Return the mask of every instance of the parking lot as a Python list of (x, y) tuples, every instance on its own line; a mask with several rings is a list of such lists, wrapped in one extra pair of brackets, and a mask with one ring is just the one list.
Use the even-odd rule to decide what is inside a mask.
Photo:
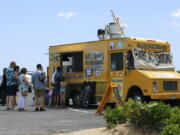
[(27, 111), (23, 112), (19, 112), (15, 110), (13, 111), (6, 111), (6, 107), (4, 106), (0, 106), (0, 135), (50, 135), (50, 134), (76, 131), (80, 130), (94, 128), (102, 127), (106, 126), (104, 121), (103, 116), (98, 115), (94, 115), (95, 109), (80, 109), (68, 108), (64, 109), (50, 108), (46, 108), (46, 112), (34, 112), (34, 108), (36, 108), (32, 105), (32, 101), (29, 95), (27, 102)]

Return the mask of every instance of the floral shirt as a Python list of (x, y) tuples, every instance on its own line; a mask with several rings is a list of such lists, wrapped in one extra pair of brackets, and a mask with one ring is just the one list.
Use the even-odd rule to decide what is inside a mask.
[(12, 68), (7, 68), (6, 76), (7, 80), (7, 86), (11, 86), (16, 85), (15, 74), (14, 69)]
[(20, 93), (22, 91), (28, 91), (28, 82), (27, 84), (24, 80), (24, 75), (19, 75), (19, 76), (18, 80), (20, 85), (19, 84), (19, 89)]

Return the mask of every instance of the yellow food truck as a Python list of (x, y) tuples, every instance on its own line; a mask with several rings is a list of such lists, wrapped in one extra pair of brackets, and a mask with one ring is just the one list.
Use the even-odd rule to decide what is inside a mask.
[[(100, 102), (105, 91), (112, 83), (116, 83), (118, 87), (119, 93), (124, 103), (128, 98), (132, 98), (138, 100), (180, 100), (180, 74), (175, 71), (172, 60), (172, 56), (170, 50), (170, 43), (165, 41), (137, 38), (126, 37), (124, 38), (113, 38), (89, 42), (77, 43), (61, 45), (49, 46), (49, 66), (48, 70), (49, 78), (51, 78), (54, 71), (56, 67), (61, 66), (63, 70), (63, 73), (68, 83), (67, 92), (67, 100), (72, 99), (74, 105), (77, 106), (81, 104), (95, 104)], [(114, 98), (113, 93), (111, 97), (108, 101), (110, 103), (114, 102)], [(51, 79), (49, 79), (49, 84), (51, 87)]]

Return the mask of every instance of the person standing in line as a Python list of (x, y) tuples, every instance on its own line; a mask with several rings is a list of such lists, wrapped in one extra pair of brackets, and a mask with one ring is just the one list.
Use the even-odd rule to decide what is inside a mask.
[(54, 78), (56, 73), (57, 73), (56, 69), (53, 73), (51, 80), (52, 85), (54, 85), (55, 81)]
[(17, 76), (15, 74), (14, 69), (16, 65), (16, 64), (13, 60), (10, 64), (9, 68), (7, 68), (6, 75), (7, 81), (6, 85), (7, 83), (7, 96), (9, 96), (9, 99), (7, 104), (8, 104), (7, 110), (14, 109), (15, 107), (15, 102), (14, 104), (16, 93), (16, 86)]
[(53, 98), (54, 100), (53, 90), (54, 92), (54, 77), (56, 73), (56, 71), (55, 69), (51, 78), (51, 82), (52, 88), (48, 90), (50, 91), (48, 92), (49, 100), (49, 105), (53, 105), (52, 106), (54, 105), (53, 101), (54, 102)]
[(20, 91), (18, 106), (18, 110), (21, 111), (25, 111), (25, 100), (28, 94), (28, 82), (29, 84), (27, 77), (26, 78), (27, 69), (26, 68), (22, 68), (21, 70), (21, 74), (19, 76), (19, 80), (18, 78), (19, 82), (19, 93)]
[(15, 75), (17, 79), (16, 82), (16, 88), (15, 86), (16, 91), (16, 95), (14, 99), (14, 102), (16, 106), (17, 104), (16, 99), (18, 90), (19, 88), (19, 83), (18, 79), (21, 73), (20, 72), (20, 67), (16, 65), (14, 69)]
[(45, 88), (46, 88), (45, 84), (45, 80), (46, 76), (44, 71), (43, 73), (43, 68), (41, 64), (39, 64), (37, 65), (37, 69), (32, 75), (32, 82), (34, 87), (35, 93), (35, 102), (36, 106), (35, 111), (47, 111), (44, 108), (44, 102)]
[(60, 83), (61, 87), (60, 92), (60, 108), (65, 108), (65, 104), (66, 98), (65, 99), (66, 95), (66, 91), (67, 81), (66, 83), (64, 76), (62, 80)]
[(2, 105), (4, 106), (6, 103), (7, 92), (6, 91), (7, 84), (5, 83), (7, 83), (6, 74), (7, 68), (4, 68), (3, 70), (3, 74), (1, 86), (0, 85), (1, 89), (1, 93)]
[(55, 70), (57, 69), (55, 69), (52, 76), (51, 80), (52, 90), (52, 97), (51, 101), (52, 99), (51, 104), (52, 106), (56, 105), (56, 100), (53, 99), (56, 98), (54, 94), (55, 90), (55, 83), (54, 78), (57, 71)]
[(54, 94), (54, 101), (57, 106), (58, 106), (58, 105), (60, 102), (60, 95), (61, 85), (60, 84), (63, 79), (62, 71), (61, 67), (57, 67), (57, 71), (54, 77), (54, 83), (55, 81), (54, 87), (55, 85)]

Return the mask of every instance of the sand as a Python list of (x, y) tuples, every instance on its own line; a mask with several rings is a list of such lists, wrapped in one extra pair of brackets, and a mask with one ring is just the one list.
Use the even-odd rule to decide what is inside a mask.
[(119, 125), (114, 129), (107, 129), (106, 127), (102, 128), (91, 129), (79, 131), (74, 132), (70, 133), (65, 133), (55, 134), (58, 135), (160, 135), (157, 132), (153, 131), (149, 132), (151, 131), (147, 132), (149, 131), (143, 131), (142, 129), (138, 129), (131, 125), (123, 124), (124, 125)]

